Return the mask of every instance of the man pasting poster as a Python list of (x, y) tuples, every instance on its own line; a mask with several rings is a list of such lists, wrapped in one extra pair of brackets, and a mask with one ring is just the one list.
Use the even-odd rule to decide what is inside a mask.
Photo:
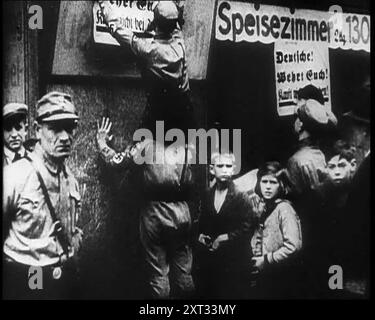
[[(129, 1), (109, 1), (109, 9), (114, 11), (120, 18), (120, 23), (124, 28), (128, 29), (137, 34), (148, 34), (152, 33), (152, 22), (154, 19), (154, 10), (159, 1), (142, 1), (133, 0)], [(105, 22), (98, 1), (95, 1), (93, 7), (93, 32), (94, 42), (96, 43), (119, 46), (119, 43), (111, 36), (109, 28)], [(175, 0), (174, 2), (179, 11), (179, 19), (181, 18), (185, 1)]]
[(274, 55), (277, 105), (277, 111), (280, 116), (293, 114), (295, 105), (295, 101), (298, 90), (306, 85), (311, 84), (322, 90), (326, 107), (331, 109), (330, 86), (330, 76), (328, 46), (320, 44), (288, 41), (277, 41), (275, 44)]

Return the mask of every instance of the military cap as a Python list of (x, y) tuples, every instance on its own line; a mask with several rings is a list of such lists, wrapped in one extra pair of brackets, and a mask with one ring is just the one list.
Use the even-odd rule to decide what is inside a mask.
[(52, 121), (63, 120), (78, 120), (79, 118), (72, 101), (72, 97), (68, 94), (54, 91), (48, 93), (41, 98), (37, 103), (36, 107), (37, 115), (37, 121), (40, 122)]
[(27, 115), (28, 111), (28, 106), (22, 103), (7, 103), (3, 108), (3, 118), (5, 119), (17, 114), (20, 114)]
[(321, 125), (332, 125), (337, 126), (337, 119), (333, 113), (329, 110), (328, 110), (321, 104), (316, 100), (308, 99), (304, 104), (297, 109), (297, 114), (299, 118), (303, 123), (307, 123)]
[(154, 13), (155, 17), (161, 17), (165, 19), (170, 20), (178, 19), (179, 13), (176, 4), (172, 1), (159, 1), (157, 5), (154, 10)]

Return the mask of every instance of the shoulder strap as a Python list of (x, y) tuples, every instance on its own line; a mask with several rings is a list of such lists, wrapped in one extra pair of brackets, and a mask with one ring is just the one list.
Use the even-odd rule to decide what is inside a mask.
[(185, 77), (187, 72), (186, 57), (185, 49), (182, 43), (180, 41), (179, 44), (182, 50), (183, 54), (183, 60), (182, 73), (179, 78), (179, 86), (183, 87), (182, 86), (184, 81), (184, 77)]
[(184, 163), (181, 176), (180, 185), (182, 186), (185, 182), (186, 179), (185, 178), (188, 162), (188, 146), (189, 145), (185, 144), (185, 148)]
[(57, 222), (55, 232), (58, 239), (62, 247), (65, 254), (68, 254), (69, 250), (68, 249), (69, 243), (65, 236), (64, 235), (63, 231), (63, 227), (59, 219), (57, 218), (55, 210), (53, 206), (47, 189), (44, 181), (40, 172), (33, 161), (29, 156), (30, 155), (26, 155), (25, 157), (30, 163), (34, 169), (36, 173), (41, 186), (42, 191), (53, 221), (53, 222)]

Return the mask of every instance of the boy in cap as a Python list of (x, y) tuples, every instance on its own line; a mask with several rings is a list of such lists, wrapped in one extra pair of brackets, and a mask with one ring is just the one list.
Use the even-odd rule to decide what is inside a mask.
[(23, 145), (25, 141), (28, 127), (27, 120), (28, 107), (24, 104), (20, 103), (7, 103), (3, 108), (3, 120), (4, 128), (3, 135), (4, 139), (3, 160), (3, 167), (22, 158), (26, 156), (27, 152)]
[[(71, 152), (74, 135), (79, 117), (72, 102), (70, 95), (58, 92), (50, 92), (41, 98), (37, 103), (37, 117), (35, 123), (36, 136), (38, 141), (33, 152), (26, 157), (4, 168), (3, 217), (7, 221), (5, 233), (6, 237), (3, 246), (4, 274), (4, 296), (8, 299), (55, 299), (72, 298), (77, 292), (76, 288), (77, 278), (74, 260), (82, 240), (82, 231), (76, 226), (80, 204), (80, 196), (77, 182), (65, 163)], [(28, 279), (36, 271), (32, 271), (31, 267), (37, 268), (38, 277)]]
[(337, 120), (333, 113), (324, 107), (324, 99), (320, 90), (311, 84), (299, 90), (296, 112), (296, 119), (294, 125), (294, 130), (298, 137), (298, 144), (297, 151), (291, 156), (287, 162), (286, 170), (290, 191), (288, 196), (295, 206), (297, 212), (300, 217), (304, 243), (304, 255), (306, 270), (309, 274), (304, 278), (307, 278), (306, 291), (308, 297), (315, 297), (318, 293), (314, 279), (316, 275), (315, 270), (315, 266), (319, 257), (319, 251), (317, 238), (319, 234), (319, 230), (322, 220), (320, 215), (322, 211), (322, 187), (327, 178), (327, 167), (325, 156), (320, 147), (320, 142), (337, 126)]
[(149, 29), (154, 28), (154, 37), (141, 37), (135, 34), (130, 30), (125, 28), (119, 23), (119, 19), (115, 11), (110, 6), (108, 1), (99, 1), (103, 14), (105, 20), (110, 27), (111, 32), (114, 38), (123, 46), (129, 47), (140, 60), (142, 72), (142, 76), (145, 81), (148, 94), (147, 103), (142, 121), (141, 127), (154, 131), (156, 120), (165, 120), (165, 129), (176, 128), (184, 129), (193, 128), (193, 117), (189, 95), (190, 92), (186, 61), (186, 51), (181, 29), (179, 25), (179, 11), (176, 5), (173, 1), (159, 1), (154, 9), (154, 20), (152, 21)]
[(320, 139), (333, 130), (337, 124), (337, 120), (334, 114), (324, 107), (324, 99), (320, 90), (312, 85), (309, 85), (299, 90), (296, 112), (296, 119), (294, 125), (294, 130), (298, 137), (299, 142), (297, 151), (288, 161), (287, 167), (290, 181), (291, 193), (297, 195), (303, 194), (312, 190), (317, 190), (326, 175), (326, 164), (324, 154), (319, 148)]

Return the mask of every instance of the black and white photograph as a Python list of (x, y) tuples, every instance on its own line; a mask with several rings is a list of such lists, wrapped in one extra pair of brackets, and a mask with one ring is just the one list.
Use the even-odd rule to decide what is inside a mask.
[(371, 21), (369, 0), (304, 1), (194, 0), (147, 1), (143, 0), (104, 1), (2, 1), (3, 53), (3, 131), (2, 300), (115, 300), (138, 301), (133, 311), (140, 316), (219, 315), (238, 316), (240, 302), (254, 300), (368, 300), (370, 296), (370, 86)]

